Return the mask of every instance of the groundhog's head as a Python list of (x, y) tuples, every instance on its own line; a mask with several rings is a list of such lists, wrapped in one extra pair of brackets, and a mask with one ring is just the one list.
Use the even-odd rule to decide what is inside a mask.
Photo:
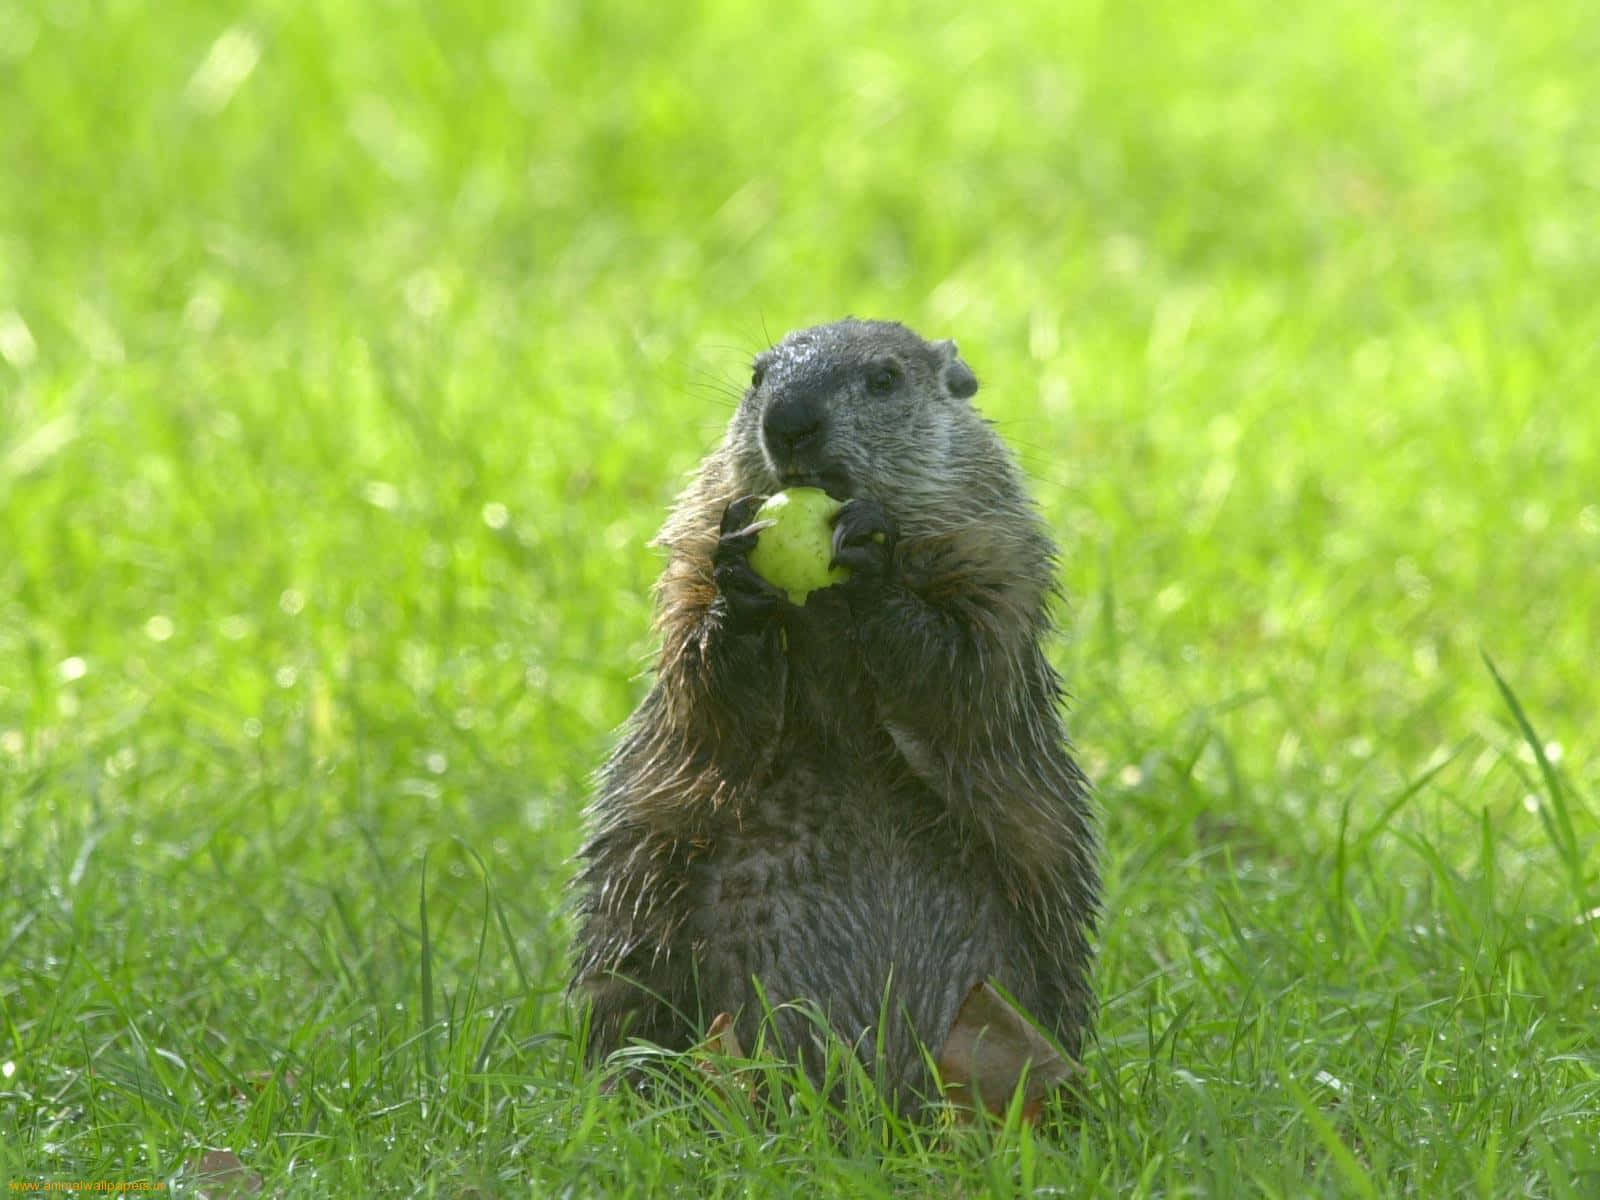
[(970, 404), (979, 383), (952, 341), (929, 343), (899, 323), (849, 319), (793, 333), (755, 358), (752, 379), (733, 421), (730, 442), (741, 487), (764, 494), (792, 486), (818, 486), (840, 499), (871, 497), (892, 510), (903, 507), (908, 497), (946, 496), (975, 454), (987, 459), (993, 436)]

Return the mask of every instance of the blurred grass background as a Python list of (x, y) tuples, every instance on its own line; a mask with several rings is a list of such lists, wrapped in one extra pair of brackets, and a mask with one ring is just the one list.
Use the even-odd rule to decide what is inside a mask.
[[(721, 433), (754, 352), (793, 327), (856, 312), (958, 339), (984, 384), (978, 402), (1019, 450), (1065, 551), (1062, 667), (1074, 694), (1072, 730), (1109, 813), (1101, 1117), (1052, 1168), (1084, 1191), (1362, 1190), (1551, 1194), (1600, 1186), (1600, 960), (1594, 938), (1600, 551), (1600, 72), (1600, 26), (1585, 3), (1171, 3), (758, 5), (165, 3), (0, 0), (0, 1066), (0, 1172), (171, 1177), (203, 1146), (231, 1146), (280, 1187), (430, 1189), (519, 1169), (552, 1189), (603, 1163), (623, 1190), (693, 1156), (674, 1143), (632, 1153), (626, 1104), (587, 1091), (563, 1050), (561, 889), (591, 771), (645, 684), (653, 533), (686, 473)], [(451, 1037), (481, 1021), (483, 1113), (453, 1125), (430, 1100), (429, 1016)], [(441, 1010), (425, 1012), (419, 983), (421, 854), (431, 855)], [(865, 1187), (821, 1154), (764, 1186)], [(480, 944), (477, 865), (483, 859), (511, 935)], [(1538, 732), (1525, 738), (1479, 656), (1490, 653)], [(1348, 1083), (1342, 1107), (1302, 1099), (1323, 1069)], [(1383, 1024), (1410, 1076), (1361, 1040)], [(1468, 1082), (1429, 1100), (1441, 1060)], [(1023, 1177), (975, 1174), (967, 1186), (1004, 1192)], [(1239, 1056), (1252, 1010), (1258, 1055)]]

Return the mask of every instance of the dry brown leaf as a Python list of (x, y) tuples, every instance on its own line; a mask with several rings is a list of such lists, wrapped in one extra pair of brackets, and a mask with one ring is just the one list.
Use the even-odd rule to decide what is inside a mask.
[(705, 1039), (697, 1046), (698, 1050), (732, 1058), (745, 1058), (746, 1055), (734, 1028), (732, 1016), (726, 1012), (720, 1012), (713, 1020), (708, 1028)]
[(986, 980), (973, 987), (957, 1015), (936, 1063), (948, 1099), (960, 1108), (1003, 1115), (1026, 1071), (1021, 1115), (1029, 1122), (1039, 1120), (1049, 1095), (1073, 1077), (1076, 1067), (1008, 1000)]
[(734, 1028), (731, 1014), (720, 1011), (712, 1021), (703, 1040), (690, 1050), (696, 1067), (713, 1081), (718, 1090), (727, 1098), (730, 1087), (736, 1088), (748, 1099), (756, 1099), (756, 1080), (748, 1075), (732, 1074), (724, 1069), (719, 1060), (748, 1058)]
[(262, 1176), (248, 1168), (235, 1152), (226, 1149), (208, 1151), (188, 1164), (192, 1184), (198, 1195), (207, 1200), (234, 1200), (259, 1194), (263, 1186)]

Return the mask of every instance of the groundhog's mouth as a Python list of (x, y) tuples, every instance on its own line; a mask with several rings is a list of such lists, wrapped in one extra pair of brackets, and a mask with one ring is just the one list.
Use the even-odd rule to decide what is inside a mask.
[(846, 473), (841, 470), (828, 470), (819, 472), (786, 472), (778, 474), (779, 482), (783, 488), (804, 487), (812, 487), (821, 489), (836, 500), (845, 501), (852, 498), (849, 479)]

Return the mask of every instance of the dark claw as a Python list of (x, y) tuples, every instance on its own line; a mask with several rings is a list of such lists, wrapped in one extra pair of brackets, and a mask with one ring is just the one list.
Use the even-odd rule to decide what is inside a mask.
[(743, 558), (716, 566), (713, 572), (719, 595), (729, 616), (738, 624), (755, 623), (778, 612), (789, 603), (786, 593), (764, 579)]
[(833, 534), (833, 556), (830, 565), (848, 567), (851, 572), (851, 582), (861, 585), (871, 585), (881, 582), (888, 573), (897, 538), (896, 528), (888, 513), (875, 500), (857, 498), (846, 502), (835, 518)]
[(755, 512), (766, 498), (761, 496), (746, 496), (728, 505), (721, 520), (721, 536), (712, 558), (714, 579), (719, 595), (719, 602), (731, 620), (738, 625), (755, 625), (781, 610), (788, 602), (786, 593), (760, 576), (749, 564), (748, 555), (757, 543), (760, 530), (754, 523)]
[(755, 523), (755, 513), (766, 498), (758, 495), (744, 496), (730, 503), (721, 517), (719, 544), (713, 553), (713, 567), (743, 559), (755, 546), (760, 532)]
[(756, 512), (768, 497), (754, 494), (742, 497), (730, 503), (725, 509), (721, 519), (720, 532), (724, 537), (731, 533), (745, 529), (753, 523)]

